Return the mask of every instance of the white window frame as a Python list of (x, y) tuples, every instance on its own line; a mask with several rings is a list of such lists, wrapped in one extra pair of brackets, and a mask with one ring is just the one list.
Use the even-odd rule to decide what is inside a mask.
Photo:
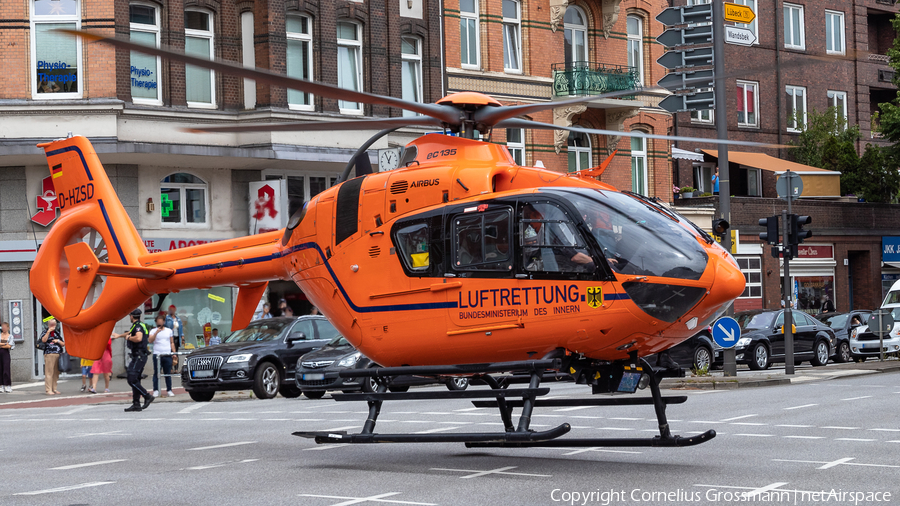
[[(520, 153), (521, 162), (515, 161), (520, 165), (526, 165), (525, 136), (525, 129), (507, 129), (507, 142), (506, 144), (507, 148), (514, 160), (516, 159), (516, 152)], [(521, 142), (510, 141), (509, 131), (519, 130)]]
[[(209, 229), (211, 224), (210, 218), (212, 213), (210, 196), (209, 183), (203, 178), (187, 170), (177, 170), (177, 171), (169, 173), (159, 180), (158, 186), (161, 193), (162, 188), (179, 189), (181, 198), (180, 221), (177, 223), (168, 223), (163, 221), (160, 213), (160, 228), (167, 228)], [(204, 190), (205, 207), (206, 212), (202, 223), (194, 223), (186, 221), (187, 206), (185, 205), (186, 199), (186, 189), (200, 189)], [(179, 173), (189, 174), (205, 183), (168, 183), (162, 181), (166, 178)], [(162, 209), (162, 201), (160, 201), (160, 209)]]
[[(761, 170), (754, 168), (747, 168), (747, 180), (748, 196), (755, 197), (762, 197), (762, 187)], [(749, 190), (750, 188), (750, 182), (752, 179), (755, 183), (756, 189), (756, 194), (751, 194)]]
[[(637, 139), (641, 141), (642, 150), (636, 151), (632, 149), (631, 153), (632, 165), (631, 163), (632, 173), (632, 192), (649, 197), (649, 166), (647, 138), (641, 137), (631, 137), (631, 141)], [(636, 186), (635, 171), (636, 170), (635, 163), (636, 159), (643, 161), (642, 166), (642, 176), (644, 188), (639, 188)]]
[[(241, 14), (241, 36), (242, 60), (244, 68), (255, 68), (254, 27), (254, 13), (251, 11), (246, 11)], [(256, 80), (243, 79), (244, 104), (244, 108), (248, 110), (255, 109), (257, 101), (256, 88)]]
[[(409, 62), (412, 69), (415, 75), (416, 83), (416, 97), (412, 97), (402, 96), (403, 100), (423, 103), (422, 63), (423, 40), (418, 37), (410, 36), (401, 36), (401, 58), (403, 62)], [(416, 54), (403, 53), (402, 44), (403, 40), (414, 43)], [(417, 116), (420, 114), (403, 109), (402, 114), (404, 117)], [(401, 83), (405, 76), (404, 74), (401, 78)], [(403, 68), (401, 64), (401, 73)]]
[[(362, 25), (353, 21), (342, 19), (337, 22), (355, 25), (357, 40), (343, 39), (337, 37), (337, 45), (356, 49), (356, 59), (357, 87), (356, 91), (362, 92), (364, 90), (363, 77), (362, 39), (363, 35)], [(339, 101), (339, 110), (341, 114), (354, 115), (363, 115), (364, 111), (364, 104), (357, 102)], [(341, 106), (342, 103), (357, 103), (357, 108), (346, 108)], [(340, 81), (340, 63), (338, 62), (339, 79)]]
[[(185, 37), (202, 38), (210, 40), (210, 52), (209, 57), (211, 60), (215, 58), (215, 39), (214, 24), (215, 18), (213, 13), (207, 10), (201, 9), (185, 9), (185, 13), (189, 12), (198, 12), (207, 15), (209, 19), (209, 30), (205, 31), (185, 28)], [(191, 108), (213, 109), (217, 109), (215, 70), (209, 69), (210, 83), (210, 96), (211, 102), (207, 103), (203, 102), (195, 102), (187, 101), (187, 106)], [(186, 78), (185, 85), (189, 85)]]
[[(155, 42), (157, 49), (160, 45), (161, 19), (160, 6), (154, 4), (143, 2), (130, 2), (128, 6), (137, 5), (153, 8), (155, 13), (155, 26), (134, 23), (130, 23), (130, 32), (136, 31), (146, 33), (151, 33), (155, 34)], [(157, 95), (156, 99), (136, 97), (132, 97), (132, 103), (137, 104), (162, 106), (161, 91), (162, 84), (161, 73), (161, 57), (156, 57), (157, 86), (156, 91)]]
[(32, 98), (36, 100), (54, 100), (79, 99), (83, 97), (83, 84), (85, 73), (83, 68), (84, 62), (82, 51), (82, 37), (73, 37), (76, 45), (76, 57), (78, 62), (76, 72), (77, 93), (46, 93), (38, 94), (37, 62), (36, 39), (36, 32), (35, 25), (40, 24), (53, 24), (70, 23), (74, 24), (76, 30), (81, 30), (81, 1), (76, 2), (76, 15), (56, 16), (36, 15), (34, 11), (34, 0), (28, 0), (29, 6), (30, 28), (29, 33), (31, 62), (29, 71), (31, 80)]
[[(521, 22), (522, 16), (520, 0), (501, 0), (501, 14), (502, 12), (502, 1), (512, 1), (516, 4), (517, 18), (512, 18), (502, 17), (504, 61), (504, 72), (520, 74), (523, 73), (523, 64), (521, 37)], [(508, 28), (512, 28), (515, 35), (516, 61), (514, 62), (516, 67), (506, 67), (507, 40), (513, 42), (508, 36)]]
[[(641, 16), (634, 14), (629, 14), (626, 18), (627, 54), (627, 59), (631, 59), (633, 53), (632, 48), (634, 44), (638, 49), (638, 54), (637, 61), (629, 62), (629, 66), (635, 67), (638, 74), (638, 84), (643, 86), (644, 80), (644, 43), (643, 39), (644, 25), (644, 20)], [(634, 18), (638, 23), (638, 29), (639, 33), (636, 35), (628, 33), (627, 21)]]
[[(714, 124), (714, 118), (713, 109), (706, 109), (704, 110), (697, 110), (691, 111), (690, 116), (692, 123), (704, 124)], [(714, 88), (703, 88), (698, 90), (698, 92), (712, 92)]]
[(757, 7), (757, 0), (730, 0), (737, 4), (747, 6), (757, 15), (751, 23), (746, 24), (740, 23), (735, 23), (735, 26), (751, 30), (756, 38), (756, 40), (752, 45), (759, 45), (758, 23), (760, 12)]
[[(791, 110), (796, 112), (797, 108), (797, 91), (802, 90), (803, 100), (802, 98), (803, 110), (803, 126), (807, 124), (808, 109), (807, 108), (807, 91), (806, 87), (789, 85), (785, 87), (786, 93), (790, 95), (789, 100), (793, 101), (792, 102)], [(793, 124), (790, 122), (794, 120), (793, 115), (787, 119), (787, 132), (798, 133), (801, 131), (799, 124)]]
[[(311, 17), (294, 11), (287, 13), (287, 17), (304, 18), (308, 21), (309, 33), (305, 34), (286, 31), (286, 38), (290, 41), (308, 42), (307, 50), (308, 74), (311, 80), (314, 79), (313, 44), (313, 26)], [(288, 101), (288, 106), (290, 110), (311, 111), (315, 111), (315, 97), (312, 93), (308, 93), (309, 99), (309, 104), (293, 104)]]
[(829, 107), (838, 107), (837, 101), (837, 97), (839, 96), (843, 97), (843, 105), (841, 113), (843, 118), (845, 122), (845, 129), (847, 124), (848, 120), (847, 92), (843, 91), (827, 90), (827, 95)]
[[(805, 50), (805, 10), (803, 5), (783, 3), (783, 27), (784, 47), (790, 49)], [(799, 27), (793, 27), (791, 21), (791, 40), (796, 29), (799, 30), (800, 45), (796, 45), (789, 41), (788, 34), (789, 21), (794, 17), (786, 15), (788, 12), (793, 10), (799, 10)]]
[[(567, 153), (575, 153), (575, 165), (574, 170), (569, 170), (573, 168), (567, 166), (567, 169), (572, 173), (591, 168), (593, 160), (592, 153), (592, 140), (589, 134), (584, 134), (589, 144), (586, 146), (573, 146), (568, 144), (568, 137), (567, 140)], [(581, 153), (588, 153), (588, 167), (581, 167)]]
[(747, 107), (747, 88), (753, 88), (753, 107), (755, 114), (755, 122), (742, 122), (738, 119), (738, 126), (743, 127), (758, 128), (760, 124), (759, 97), (759, 83), (754, 81), (750, 81), (736, 80), (736, 86), (743, 86), (743, 101), (745, 108), (745, 121), (747, 117), (746, 109)]
[(566, 9), (567, 11), (571, 9), (579, 13), (579, 14), (585, 22), (584, 26), (570, 23), (564, 23), (564, 32), (571, 32), (572, 36), (572, 41), (574, 42), (576, 33), (580, 33), (583, 41), (584, 41), (584, 50), (585, 54), (582, 60), (577, 59), (575, 54), (575, 45), (572, 43), (572, 54), (567, 55), (573, 63), (578, 62), (590, 62), (590, 40), (588, 36), (587, 16), (582, 8), (574, 5), (569, 5)]
[[(845, 34), (845, 19), (844, 12), (829, 10), (825, 10), (825, 17), (826, 29), (825, 33), (826, 39), (826, 53), (829, 54), (844, 55), (846, 51)], [(832, 39), (836, 36), (840, 36), (838, 41), (828, 39), (828, 29), (831, 20), (830, 18), (839, 20), (839, 30), (834, 30), (832, 26)], [(834, 46), (829, 51), (828, 46), (830, 42)], [(839, 43), (839, 45), (834, 45), (835, 41)]]
[[(479, 0), (474, 0), (474, 12), (467, 12), (460, 10), (460, 44), (462, 44), (463, 35), (463, 21), (474, 21), (475, 41), (476, 45), (475, 50), (475, 63), (469, 62), (463, 63), (462, 52), (462, 46), (460, 46), (460, 59), (461, 67), (467, 69), (480, 69), (480, 30), (479, 7)], [(466, 30), (466, 36), (468, 36), (468, 27)], [(468, 42), (468, 37), (465, 38)]]
[[(738, 263), (739, 267), (745, 278), (745, 292), (749, 295), (745, 296), (743, 293), (737, 298), (742, 299), (761, 299), (763, 295), (762, 286), (762, 258), (759, 256), (736, 256), (735, 259)], [(752, 273), (759, 274), (759, 282), (750, 282), (749, 280)], [(751, 268), (751, 260), (755, 260), (759, 263), (759, 268)], [(752, 296), (752, 288), (758, 288), (759, 296)]]

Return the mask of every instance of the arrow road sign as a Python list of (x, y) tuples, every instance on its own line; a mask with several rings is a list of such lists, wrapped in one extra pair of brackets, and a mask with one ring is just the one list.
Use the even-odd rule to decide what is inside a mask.
[(793, 172), (786, 172), (777, 178), (776, 185), (776, 191), (779, 198), (786, 200), (790, 198), (791, 201), (797, 200), (803, 193), (803, 182), (801, 177), (797, 174)]
[(741, 28), (733, 26), (725, 26), (725, 42), (732, 44), (746, 46), (751, 46), (756, 42), (757, 38), (753, 31), (745, 28)]
[(685, 7), (670, 7), (661, 12), (656, 18), (661, 23), (668, 26), (690, 23), (697, 23), (711, 21), (712, 11), (711, 4), (701, 4)]
[(657, 37), (657, 41), (665, 46), (672, 47), (689, 44), (706, 43), (711, 41), (712, 37), (712, 25), (703, 25), (701, 26), (695, 26), (688, 28), (670, 28)]
[(713, 92), (703, 92), (701, 93), (696, 93), (680, 95), (672, 95), (660, 101), (659, 106), (668, 111), (673, 112), (715, 109), (715, 100)]
[(658, 81), (658, 85), (672, 91), (700, 88), (704, 88), (713, 87), (714, 74), (712, 70), (699, 70), (697, 71), (672, 73), (668, 74)]
[(735, 346), (741, 335), (741, 330), (739, 324), (734, 318), (728, 317), (722, 317), (713, 324), (712, 336), (715, 343), (723, 348), (728, 349)]
[(687, 67), (700, 66), (708, 66), (712, 65), (713, 57), (713, 47), (706, 47), (684, 51), (671, 51), (667, 52), (657, 60), (659, 64), (668, 69), (673, 70)]
[(756, 18), (755, 14), (751, 8), (743, 5), (725, 2), (724, 5), (725, 12), (724, 17), (726, 21), (730, 21), (738, 23), (747, 24), (751, 23)]

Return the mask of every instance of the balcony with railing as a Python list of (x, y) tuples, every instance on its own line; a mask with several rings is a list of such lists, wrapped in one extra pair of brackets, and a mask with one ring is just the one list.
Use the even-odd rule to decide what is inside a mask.
[[(553, 77), (553, 93), (555, 97), (561, 97), (595, 95), (616, 91), (631, 90), (636, 90), (641, 87), (637, 70), (633, 67), (594, 62), (580, 61), (568, 63), (557, 63), (552, 65)], [(634, 99), (634, 96), (623, 96), (622, 99)]]

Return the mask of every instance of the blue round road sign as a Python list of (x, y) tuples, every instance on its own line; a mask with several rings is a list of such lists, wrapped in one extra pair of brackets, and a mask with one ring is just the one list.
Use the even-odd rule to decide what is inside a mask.
[(741, 332), (740, 327), (737, 321), (730, 317), (722, 317), (713, 324), (712, 332), (712, 336), (715, 343), (723, 348), (728, 349), (734, 347), (740, 338)]

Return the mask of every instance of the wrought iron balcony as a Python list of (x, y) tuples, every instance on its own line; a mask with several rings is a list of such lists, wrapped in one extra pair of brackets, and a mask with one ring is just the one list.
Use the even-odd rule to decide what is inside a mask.
[(582, 61), (569, 63), (552, 64), (554, 96), (574, 96), (595, 95), (615, 91), (637, 89), (641, 87), (638, 80), (638, 74), (636, 68), (632, 67), (593, 62)]

